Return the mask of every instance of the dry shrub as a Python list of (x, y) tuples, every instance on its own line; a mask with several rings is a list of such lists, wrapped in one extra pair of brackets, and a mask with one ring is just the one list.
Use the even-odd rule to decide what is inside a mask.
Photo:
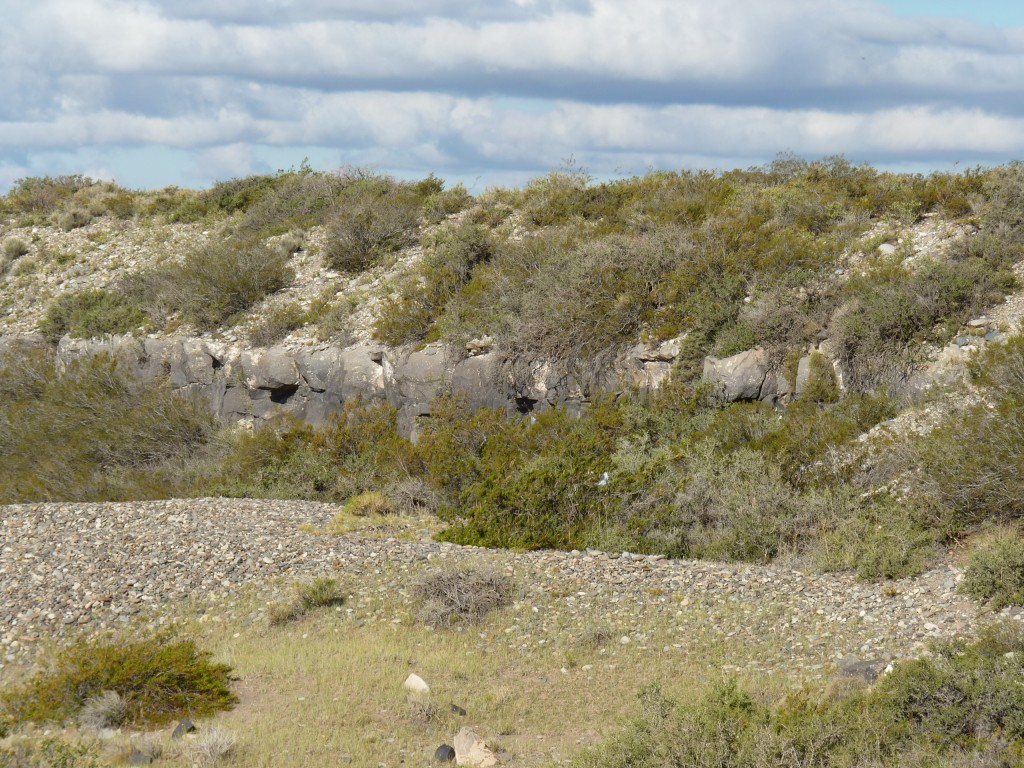
[(492, 567), (484, 566), (460, 566), (434, 570), (421, 577), (414, 586), (414, 593), (423, 605), (420, 614), (421, 620), (433, 627), (446, 627), (458, 622), (474, 622), (482, 620), (491, 610), (511, 604), (514, 583), (510, 576)]
[(218, 727), (211, 727), (201, 731), (191, 744), (189, 749), (190, 763), (205, 768), (216, 765), (221, 759), (231, 754), (237, 746), (237, 737), (229, 731)]
[(78, 716), (79, 724), (84, 728), (95, 730), (99, 730), (110, 727), (115, 727), (123, 723), (127, 714), (127, 708), (125, 702), (117, 692), (108, 690), (86, 700), (81, 709)]

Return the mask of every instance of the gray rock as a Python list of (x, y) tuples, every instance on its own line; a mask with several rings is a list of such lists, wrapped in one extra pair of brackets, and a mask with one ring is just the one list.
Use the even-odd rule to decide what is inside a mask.
[(344, 371), (344, 376), (341, 390), (338, 394), (345, 400), (360, 396), (366, 401), (378, 400), (386, 398), (384, 351), (378, 346), (360, 345), (340, 350), (340, 364)]
[(195, 339), (181, 339), (175, 341), (169, 350), (167, 357), (171, 386), (177, 389), (193, 384), (200, 384), (207, 385), (213, 382), (214, 359), (207, 349), (203, 341)]
[(494, 351), (467, 358), (456, 364), (451, 375), (451, 391), (465, 398), (467, 405), (472, 408), (488, 407), (493, 408), (511, 408), (512, 399), (502, 385), (502, 357)]
[(436, 748), (434, 755), (434, 759), (439, 762), (450, 762), (455, 761), (456, 757), (455, 748), (445, 743)]
[(766, 353), (759, 348), (740, 353), (724, 359), (705, 357), (702, 379), (713, 387), (726, 401), (733, 402), (743, 400), (771, 400), (778, 390), (774, 375), (770, 374)]
[(276, 347), (263, 350), (258, 350), (243, 352), (241, 358), (243, 376), (247, 387), (252, 389), (279, 390), (298, 386), (300, 382), (298, 367), (294, 356), (284, 349)]
[(344, 357), (341, 349), (328, 349), (310, 353), (301, 353), (296, 356), (295, 361), (300, 375), (310, 389), (316, 392), (328, 392), (340, 394), (343, 390), (345, 377)]
[(196, 731), (196, 727), (192, 721), (185, 716), (177, 725), (172, 733), (172, 739), (180, 739), (185, 735)]
[(884, 661), (874, 660), (862, 660), (855, 656), (849, 655), (841, 658), (838, 662), (839, 671), (842, 676), (849, 677), (859, 677), (870, 683), (875, 681), (887, 665)]

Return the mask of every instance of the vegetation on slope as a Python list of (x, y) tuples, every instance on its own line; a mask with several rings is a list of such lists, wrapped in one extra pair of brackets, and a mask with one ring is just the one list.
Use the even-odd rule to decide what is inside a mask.
[[(357, 170), (325, 175), (306, 168), (223, 182), (204, 192), (137, 193), (75, 177), (22, 180), (2, 201), (5, 212), (24, 221), (55, 221), (70, 211), (221, 223), (225, 236), (215, 244), (129, 277), (113, 288), (65, 294), (50, 307), (43, 325), (48, 337), (162, 326), (173, 315), (199, 329), (231, 325), (250, 305), (287, 284), (298, 229), (324, 224), (328, 232), (325, 259), (344, 273), (387, 262), (397, 250), (420, 240), (425, 253), (382, 305), (376, 332), (392, 344), (491, 336), (515, 360), (557, 359), (585, 377), (598, 371), (628, 344), (685, 334), (670, 386), (654, 396), (600, 399), (578, 419), (557, 409), (525, 419), (441, 399), (416, 446), (397, 436), (394, 413), (381, 404), (349, 403), (340, 418), (320, 430), (283, 420), (244, 436), (216, 426), (195, 404), (126, 380), (113, 360), (84, 362), (60, 378), (33, 356), (4, 365), (0, 421), (0, 500), (117, 498), (217, 494), (345, 500), (381, 492), (381, 509), (436, 508), (452, 541), (512, 547), (612, 547), (682, 556), (765, 562), (794, 555), (826, 568), (855, 568), (865, 577), (897, 576), (920, 569), (939, 544), (990, 518), (1013, 524), (1019, 517), (1021, 341), (987, 353), (976, 374), (993, 407), (979, 406), (924, 438), (899, 441), (868, 469), (844, 458), (859, 436), (899, 410), (893, 393), (921, 358), (922, 342), (944, 341), (971, 316), (1016, 287), (1012, 269), (1024, 249), (1024, 169), (1019, 166), (926, 176), (884, 173), (834, 158), (812, 163), (785, 156), (765, 168), (742, 171), (661, 173), (597, 184), (573, 168), (552, 173), (518, 190), (490, 190), (476, 199), (433, 178), (404, 182)], [(725, 355), (760, 345), (775, 368), (793, 374), (796, 359), (824, 335), (830, 339), (846, 374), (842, 394), (824, 356), (811, 356), (812, 376), (803, 399), (781, 410), (762, 403), (721, 404), (708, 397), (698, 380), (704, 354)], [(959, 222), (975, 233), (952, 241), (946, 253), (932, 260), (876, 250), (898, 228), (927, 214)], [(57, 450), (39, 450), (42, 434), (69, 435)], [(292, 328), (300, 315), (284, 310), (271, 324)]]

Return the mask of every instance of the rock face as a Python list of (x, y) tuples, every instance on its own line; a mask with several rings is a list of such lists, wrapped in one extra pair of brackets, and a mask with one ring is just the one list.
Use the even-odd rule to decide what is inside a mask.
[[(400, 433), (415, 440), (423, 419), (430, 417), (431, 404), (438, 395), (449, 392), (462, 397), (470, 408), (488, 407), (525, 414), (558, 406), (581, 413), (596, 390), (617, 391), (630, 386), (643, 392), (655, 391), (667, 380), (674, 358), (679, 354), (680, 338), (655, 345), (637, 345), (604, 371), (571, 372), (563, 365), (549, 361), (510, 361), (489, 339), (475, 340), (464, 348), (436, 343), (417, 349), (394, 348), (368, 343), (342, 348), (326, 346), (299, 349), (280, 347), (250, 349), (209, 339), (178, 337), (138, 339), (128, 335), (85, 340), (63, 337), (56, 349), (57, 372), (64, 373), (79, 359), (103, 353), (120, 358), (130, 372), (147, 382), (164, 382), (182, 395), (207, 404), (218, 417), (256, 425), (278, 414), (288, 414), (318, 426), (342, 411), (345, 402), (358, 397), (364, 402), (386, 402), (396, 409)], [(41, 337), (0, 337), (0, 352), (28, 346), (45, 346)]]
[[(435, 342), (419, 349), (395, 348), (366, 342), (343, 348), (327, 346), (297, 348), (276, 347), (251, 349), (210, 339), (179, 337), (137, 339), (128, 335), (86, 340), (63, 338), (55, 350), (58, 373), (66, 372), (77, 360), (100, 353), (119, 357), (133, 374), (147, 382), (164, 382), (182, 395), (207, 404), (218, 417), (255, 426), (277, 414), (288, 414), (318, 427), (343, 410), (345, 402), (358, 397), (364, 402), (386, 402), (396, 409), (399, 431), (414, 441), (438, 394), (451, 393), (462, 397), (470, 408), (488, 407), (526, 414), (558, 406), (579, 414), (596, 392), (657, 391), (668, 379), (685, 337), (654, 344), (637, 344), (615, 360), (582, 372), (553, 361), (509, 360), (490, 339), (475, 340), (464, 348)], [(705, 357), (703, 377), (723, 399), (780, 402), (799, 396), (809, 379), (810, 357), (801, 358), (792, 388), (781, 371), (772, 370), (764, 349), (751, 349), (726, 358)], [(951, 346), (949, 352), (927, 372), (926, 384), (957, 374), (970, 348)], [(46, 346), (41, 336), (0, 337), (0, 352)], [(983, 343), (992, 329), (979, 325), (970, 343)], [(830, 358), (824, 341), (818, 348)], [(842, 370), (835, 370), (842, 389)]]

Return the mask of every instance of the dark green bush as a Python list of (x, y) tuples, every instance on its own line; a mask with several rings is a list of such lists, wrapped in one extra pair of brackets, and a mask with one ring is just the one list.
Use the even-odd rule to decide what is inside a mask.
[(140, 304), (139, 298), (126, 292), (97, 288), (62, 294), (50, 304), (39, 324), (40, 330), (49, 341), (55, 342), (66, 334), (76, 338), (91, 338), (111, 334), (130, 333), (140, 328), (147, 329), (152, 327), (152, 320)]
[(285, 418), (237, 439), (198, 491), (203, 495), (219, 495), (264, 498), (301, 498), (340, 502), (360, 493), (375, 490), (420, 472), (420, 461), (413, 445), (398, 435), (395, 411), (385, 404), (365, 404), (356, 398), (346, 402), (341, 414), (319, 430), (293, 420)]
[(192, 641), (151, 639), (134, 642), (98, 643), (78, 643), (60, 651), (49, 670), (40, 673), (23, 685), (0, 694), (0, 707), (16, 723), (62, 723), (73, 718), (88, 699), (105, 691), (114, 691), (123, 699), (126, 709), (127, 722), (139, 725), (159, 725), (184, 716), (201, 717), (231, 708), (238, 700), (230, 691), (230, 666), (210, 662), (211, 654), (198, 649)]
[(1024, 605), (1024, 539), (1016, 531), (1007, 529), (1000, 531), (977, 542), (971, 547), (963, 581), (960, 585), (960, 591), (990, 605), (996, 611), (1008, 605)]

